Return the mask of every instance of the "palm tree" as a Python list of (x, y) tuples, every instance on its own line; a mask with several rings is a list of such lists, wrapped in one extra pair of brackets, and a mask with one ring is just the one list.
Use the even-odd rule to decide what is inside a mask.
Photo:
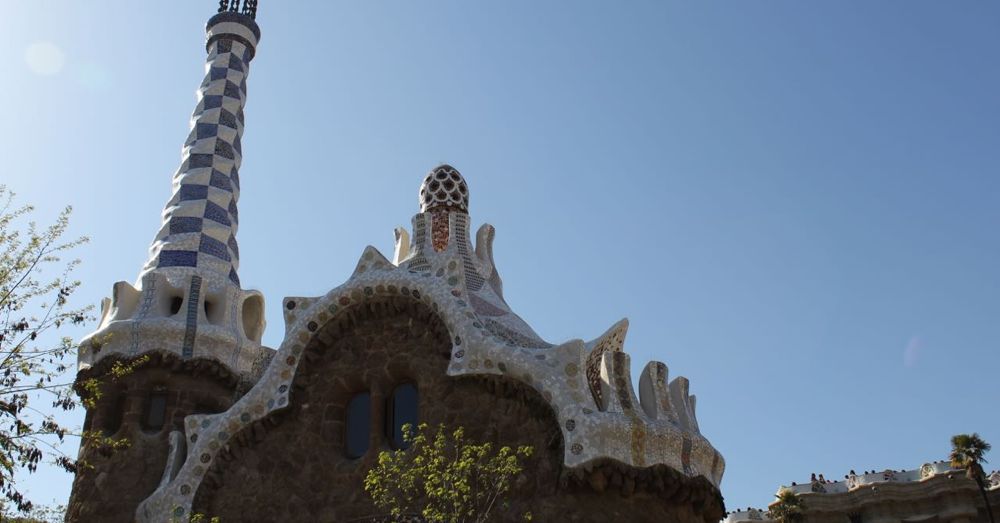
[(972, 434), (958, 434), (951, 438), (952, 449), (949, 456), (951, 467), (965, 469), (967, 477), (976, 481), (982, 495), (991, 523), (996, 523), (987, 497), (985, 485), (985, 474), (981, 464), (988, 462), (983, 455), (991, 449), (991, 445), (982, 439), (976, 432)]
[(776, 495), (777, 500), (769, 506), (768, 517), (780, 523), (791, 523), (800, 520), (802, 516), (802, 512), (805, 507), (799, 495), (792, 490), (787, 488), (782, 488)]

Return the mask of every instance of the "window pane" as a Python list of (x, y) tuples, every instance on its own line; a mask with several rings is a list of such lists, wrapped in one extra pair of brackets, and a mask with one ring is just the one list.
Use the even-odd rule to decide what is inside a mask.
[(348, 404), (346, 414), (346, 443), (345, 448), (348, 458), (357, 458), (363, 456), (368, 450), (370, 441), (371, 407), (370, 393), (364, 392), (354, 396)]
[(415, 385), (407, 383), (397, 386), (393, 393), (391, 400), (391, 427), (392, 432), (391, 436), (392, 444), (395, 448), (407, 448), (409, 445), (404, 441), (402, 429), (403, 425), (409, 424), (415, 429), (418, 422), (418, 393)]
[(165, 422), (165, 414), (167, 397), (165, 393), (153, 393), (149, 399), (149, 404), (145, 422), (145, 428), (149, 430), (158, 430), (162, 428)]

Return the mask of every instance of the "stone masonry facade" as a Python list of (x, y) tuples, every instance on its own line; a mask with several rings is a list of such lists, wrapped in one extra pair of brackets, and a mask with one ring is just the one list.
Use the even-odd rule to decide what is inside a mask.
[[(556, 419), (546, 402), (530, 389), (506, 378), (449, 377), (445, 373), (450, 355), (450, 340), (441, 320), (425, 306), (397, 299), (372, 302), (360, 315), (326, 325), (308, 344), (303, 356), (306, 367), (292, 383), (291, 406), (280, 415), (248, 427), (234, 437), (223, 456), (214, 463), (195, 498), (194, 512), (219, 517), (224, 521), (367, 521), (381, 515), (361, 488), (366, 471), (374, 465), (379, 450), (391, 450), (382, 427), (387, 396), (397, 383), (414, 382), (419, 392), (421, 422), (466, 428), (469, 438), (501, 445), (531, 445), (536, 451), (526, 464), (527, 473), (521, 478), (500, 520), (516, 520), (517, 515), (530, 511), (538, 521), (695, 521), (714, 522), (721, 516), (722, 502), (712, 485), (659, 471), (629, 471), (622, 467), (595, 467), (585, 478), (608, 476), (604, 479), (583, 482), (562, 466), (563, 440)], [(373, 408), (370, 452), (358, 459), (344, 458), (345, 407), (349, 398), (361, 391), (371, 391)]]

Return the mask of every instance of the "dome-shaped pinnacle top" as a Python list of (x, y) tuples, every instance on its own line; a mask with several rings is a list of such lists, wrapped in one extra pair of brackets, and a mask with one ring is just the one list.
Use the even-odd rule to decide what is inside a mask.
[(448, 210), (457, 212), (468, 213), (469, 192), (467, 184), (458, 170), (448, 164), (442, 164), (432, 170), (424, 179), (419, 191), (420, 212), (425, 212), (437, 210)]

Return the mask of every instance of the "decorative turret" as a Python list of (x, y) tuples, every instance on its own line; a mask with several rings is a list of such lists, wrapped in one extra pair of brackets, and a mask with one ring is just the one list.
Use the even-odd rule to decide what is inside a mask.
[(198, 102), (191, 120), (191, 131), (182, 149), (181, 164), (173, 179), (173, 193), (164, 210), (162, 225), (151, 247), (150, 256), (135, 286), (123, 281), (115, 284), (112, 299), (104, 302), (99, 330), (81, 342), (79, 369), (84, 370), (110, 354), (129, 358), (150, 351), (173, 353), (185, 360), (201, 358), (213, 360), (244, 380), (251, 380), (270, 351), (259, 346), (264, 326), (264, 301), (260, 292), (241, 290), (238, 274), (239, 252), (236, 236), (239, 216), (237, 206), (241, 187), (239, 173), (249, 66), (261, 34), (254, 21), (257, 1), (222, 0), (218, 13), (207, 23), (207, 48), (206, 76), (197, 93)]
[[(150, 256), (135, 285), (120, 281), (114, 285), (112, 298), (103, 300), (101, 320), (97, 331), (80, 342), (77, 383), (93, 377), (100, 380), (102, 393), (86, 413), (85, 428), (128, 441), (130, 447), (109, 454), (90, 441), (81, 447), (80, 457), (91, 465), (77, 472), (67, 512), (66, 521), (132, 521), (138, 504), (156, 488), (163, 462), (178, 454), (167, 454), (187, 416), (224, 411), (255, 383), (275, 352), (260, 345), (264, 324), (264, 300), (260, 292), (242, 290), (238, 275), (239, 251), (236, 239), (240, 187), (239, 173), (249, 66), (261, 34), (255, 21), (256, 1), (222, 0), (219, 11), (207, 24), (207, 57), (205, 78), (197, 92), (198, 102), (191, 119), (191, 132), (181, 151), (181, 164), (173, 178), (173, 193), (164, 210), (162, 225), (151, 246)], [(109, 367), (120, 360), (141, 362), (125, 375), (107, 378)]]
[(462, 260), (462, 267), (468, 289), (475, 294), (471, 296), (472, 306), (484, 316), (483, 322), (490, 331), (518, 346), (537, 348), (545, 348), (553, 346), (541, 339), (527, 323), (510, 310), (503, 297), (502, 282), (493, 260), (492, 246), (495, 230), (492, 225), (484, 224), (476, 233), (476, 250), (472, 249), (470, 241), (469, 190), (465, 180), (457, 169), (447, 164), (436, 166), (424, 179), (419, 190), (420, 213), (412, 218), (413, 236), (412, 243), (406, 229), (396, 228), (396, 264), (404, 263), (409, 270), (424, 271), (430, 267), (428, 259), (443, 256), (456, 256)]

